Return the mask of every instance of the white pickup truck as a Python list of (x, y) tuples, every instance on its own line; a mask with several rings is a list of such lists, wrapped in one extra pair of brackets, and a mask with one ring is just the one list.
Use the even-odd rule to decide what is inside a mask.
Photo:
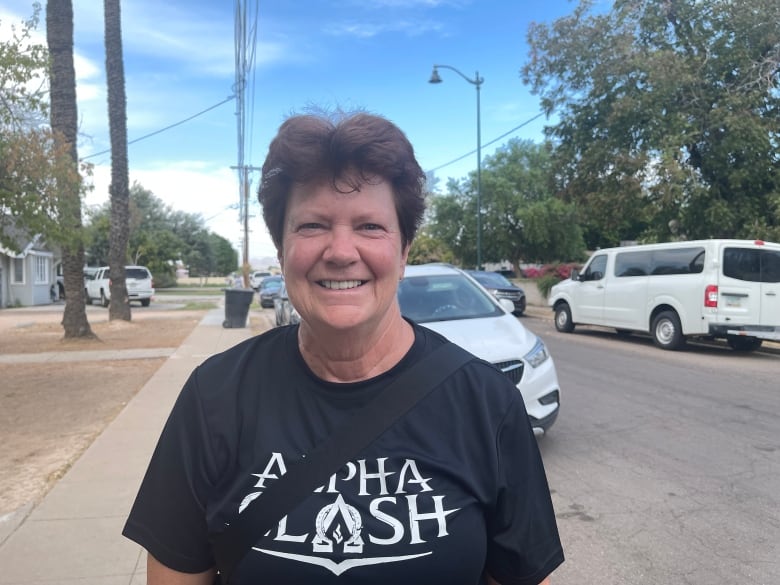
[[(143, 307), (149, 306), (154, 292), (152, 275), (146, 266), (126, 266), (126, 284), (129, 300), (140, 302)], [(87, 304), (91, 304), (95, 301), (99, 301), (104, 307), (108, 307), (110, 300), (110, 280), (109, 267), (105, 266), (97, 269), (90, 279), (85, 281), (85, 295)]]

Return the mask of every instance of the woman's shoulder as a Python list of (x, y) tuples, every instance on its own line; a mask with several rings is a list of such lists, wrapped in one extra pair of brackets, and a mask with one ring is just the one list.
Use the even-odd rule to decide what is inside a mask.
[(201, 387), (223, 386), (232, 381), (236, 382), (259, 376), (271, 378), (288, 369), (288, 364), (297, 356), (297, 326), (275, 327), (205, 359), (192, 373)]

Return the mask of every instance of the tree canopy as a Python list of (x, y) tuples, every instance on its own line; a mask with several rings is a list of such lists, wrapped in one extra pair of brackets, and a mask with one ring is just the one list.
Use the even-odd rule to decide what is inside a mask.
[[(550, 145), (514, 139), (498, 149), (494, 155), (485, 157), (481, 176), (482, 194), (482, 241), (484, 262), (497, 262), (508, 260), (516, 264), (523, 262), (545, 262), (554, 260), (579, 258), (585, 248), (575, 206), (556, 199)], [(427, 232), (439, 241), (447, 243), (462, 265), (476, 266), (476, 173), (471, 173), (467, 179), (459, 181), (449, 180), (446, 194), (433, 196)]]
[[(235, 270), (238, 265), (238, 254), (228, 240), (206, 229), (203, 218), (198, 214), (191, 214), (174, 210), (151, 192), (135, 182), (130, 188), (129, 205), (129, 239), (127, 263), (147, 266), (155, 276), (155, 285), (162, 287), (174, 284), (176, 262), (181, 260), (193, 276), (225, 275)], [(89, 212), (90, 220), (87, 229), (87, 256), (89, 265), (108, 265), (109, 250), (110, 202)]]
[(539, 96), (546, 112), (558, 116), (547, 132), (555, 144), (554, 159), (565, 200), (579, 202), (589, 246), (610, 245), (625, 239), (669, 240), (669, 222), (676, 222), (688, 238), (733, 237), (780, 239), (780, 4), (775, 0), (755, 0), (749, 3), (724, 0), (617, 0), (608, 13), (593, 13), (593, 2), (584, 0), (573, 13), (550, 24), (533, 24), (528, 31), (530, 57), (521, 74)]

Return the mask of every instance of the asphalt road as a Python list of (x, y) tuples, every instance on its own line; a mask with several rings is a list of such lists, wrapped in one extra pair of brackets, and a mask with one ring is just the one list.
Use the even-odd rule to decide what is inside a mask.
[(578, 585), (689, 584), (693, 585), (780, 584), (780, 355), (773, 351), (738, 354), (722, 344), (693, 345), (681, 353), (658, 350), (647, 337), (618, 338), (611, 330), (580, 327), (572, 335), (555, 332), (551, 319), (526, 316), (521, 321), (546, 341), (556, 362), (562, 390), (562, 411), (550, 433), (539, 440), (551, 487), (567, 561), (554, 575), (553, 585)]

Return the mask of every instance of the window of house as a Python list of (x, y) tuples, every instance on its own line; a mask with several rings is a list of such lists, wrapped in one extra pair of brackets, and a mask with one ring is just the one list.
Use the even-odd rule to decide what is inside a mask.
[(49, 262), (50, 258), (43, 256), (34, 256), (34, 282), (37, 284), (48, 284), (50, 280), (49, 273), (50, 273)]
[(11, 279), (11, 284), (24, 284), (25, 279), (24, 262), (25, 258), (13, 258), (12, 262)]

